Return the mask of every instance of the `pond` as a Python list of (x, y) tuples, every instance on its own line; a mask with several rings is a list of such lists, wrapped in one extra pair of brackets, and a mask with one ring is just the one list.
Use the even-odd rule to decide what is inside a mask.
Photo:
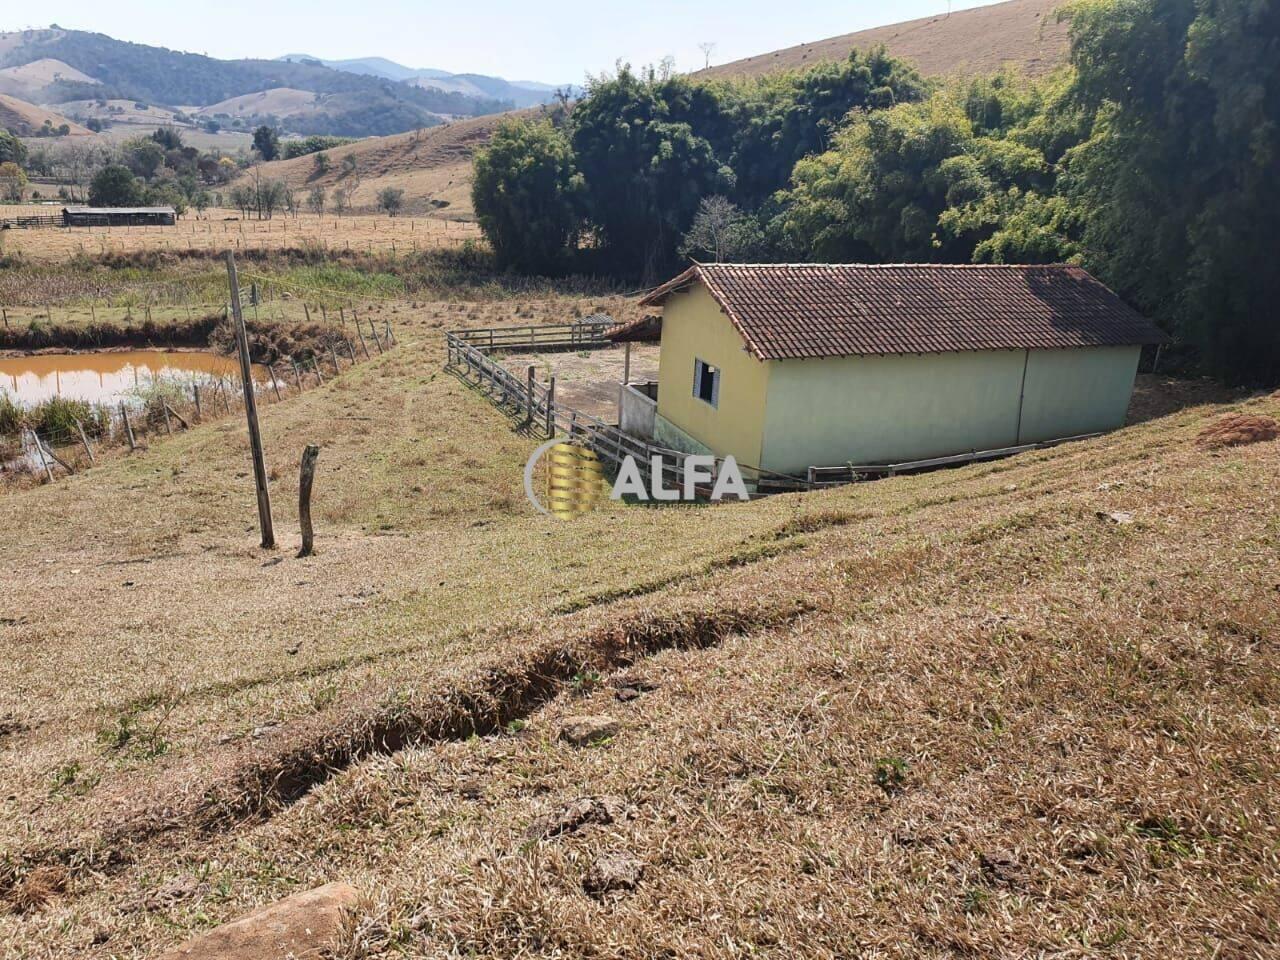
[[(55, 397), (92, 403), (113, 404), (133, 398), (157, 381), (174, 381), (183, 385), (222, 377), (239, 378), (239, 366), (235, 358), (207, 352), (137, 351), (66, 354), (47, 354), (6, 358), (0, 357), (0, 392), (7, 392), (20, 406), (29, 407)], [(255, 375), (266, 376), (265, 372), (255, 366)]]

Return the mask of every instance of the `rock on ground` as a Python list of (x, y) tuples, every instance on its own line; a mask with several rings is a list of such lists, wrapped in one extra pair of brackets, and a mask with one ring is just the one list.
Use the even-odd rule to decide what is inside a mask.
[(567, 717), (561, 728), (559, 736), (563, 740), (575, 746), (587, 746), (602, 740), (608, 739), (616, 735), (620, 729), (620, 722), (611, 717), (600, 715)]
[(325, 885), (284, 899), (217, 928), (161, 955), (158, 960), (312, 960), (318, 960), (325, 950), (333, 946), (341, 926), (343, 908), (351, 905), (356, 899), (356, 891), (350, 885), (338, 882)]
[(572, 833), (587, 825), (610, 825), (630, 818), (633, 813), (623, 798), (611, 796), (581, 798), (568, 803), (559, 810), (534, 818), (526, 832), (528, 839), (549, 839), (563, 834)]

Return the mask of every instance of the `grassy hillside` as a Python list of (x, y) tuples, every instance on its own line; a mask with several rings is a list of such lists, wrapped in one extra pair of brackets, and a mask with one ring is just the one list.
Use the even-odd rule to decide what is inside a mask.
[(474, 215), (471, 203), (471, 162), (476, 149), (486, 143), (503, 115), (458, 121), (425, 130), (388, 137), (369, 139), (326, 151), (331, 160), (328, 174), (316, 176), (314, 156), (307, 156), (264, 164), (262, 176), (284, 179), (297, 188), (307, 190), (319, 186), (330, 192), (351, 176), (344, 169), (345, 158), (354, 156), (360, 185), (353, 198), (356, 208), (374, 209), (377, 193), (388, 186), (400, 188), (406, 191), (406, 212), (419, 216), (430, 215), (470, 221)]
[[(611, 507), (569, 524), (531, 515), (519, 493), (522, 462), (537, 443), (442, 369), (441, 330), (453, 325), (561, 319), (598, 308), (633, 317), (628, 302), (530, 297), (385, 306), (402, 346), (263, 414), (282, 550), (257, 551), (242, 427), (213, 424), (77, 477), (0, 500), (7, 557), (0, 574), (7, 899), (0, 940), (13, 955), (143, 955), (307, 884), (348, 878), (365, 892), (342, 956), (717, 955), (839, 956), (884, 946), (900, 956), (1086, 954), (1105, 944), (1126, 955), (1266, 954), (1275, 944), (1277, 786), (1279, 443), (1208, 451), (1196, 437), (1228, 410), (1280, 416), (1280, 397), (1183, 409), (1096, 440), (976, 467), (708, 510)], [(290, 484), (303, 443), (323, 443), (317, 489), (320, 556), (298, 561)], [(604, 853), (643, 863), (637, 889), (593, 898), (582, 884)], [(606, 714), (619, 724), (607, 741), (578, 749), (558, 739), (567, 717)], [(609, 823), (547, 820), (581, 797), (611, 796)]]
[(1034, 76), (1048, 72), (1064, 63), (1068, 50), (1067, 24), (1058, 23), (1054, 12), (1063, 0), (1010, 0), (1006, 2), (880, 27), (771, 52), (699, 71), (698, 76), (752, 76), (781, 70), (803, 68), (824, 60), (845, 59), (853, 49), (866, 50), (884, 45), (891, 55), (912, 62), (925, 76), (969, 75), (992, 72), (1008, 65)]
[(91, 131), (77, 124), (71, 122), (61, 115), (52, 111), (0, 93), (0, 129), (5, 129), (19, 136), (34, 136), (47, 124), (56, 129), (65, 124), (70, 128), (70, 135), (77, 136), (91, 135)]

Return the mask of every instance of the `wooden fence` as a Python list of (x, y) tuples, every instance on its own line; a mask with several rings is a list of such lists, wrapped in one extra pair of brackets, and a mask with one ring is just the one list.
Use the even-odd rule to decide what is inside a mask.
[[(560, 436), (592, 450), (616, 472), (627, 458), (631, 456), (646, 484), (652, 488), (655, 468), (659, 472), (664, 489), (679, 489), (684, 480), (684, 462), (689, 453), (662, 447), (633, 436), (611, 424), (555, 400), (555, 377), (545, 384), (538, 381), (532, 367), (523, 380), (492, 357), (490, 351), (537, 352), (552, 349), (586, 349), (611, 347), (613, 343), (602, 336), (609, 323), (593, 335), (582, 336), (569, 329), (583, 325), (547, 325), (542, 333), (529, 334), (530, 328), (505, 328), (446, 332), (447, 368), (486, 394), (491, 402), (521, 422), (522, 426), (549, 438)], [(762, 492), (804, 489), (809, 485), (805, 479), (765, 471), (748, 464), (738, 464), (745, 480)], [(724, 458), (716, 458), (713, 478), (723, 466)], [(708, 496), (711, 485), (698, 489), (699, 495)]]
[(57, 227), (64, 227), (64, 218), (60, 215), (43, 215), (41, 216), (22, 216), (0, 220), (0, 229), (31, 229)]

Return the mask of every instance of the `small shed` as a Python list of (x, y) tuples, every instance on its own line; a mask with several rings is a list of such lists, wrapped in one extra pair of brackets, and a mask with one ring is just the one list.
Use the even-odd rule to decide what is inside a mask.
[(82, 206), (68, 206), (63, 209), (63, 225), (67, 227), (133, 226), (174, 226), (176, 222), (176, 213), (174, 208), (170, 206), (121, 208), (97, 208)]
[(1065, 265), (696, 265), (649, 294), (641, 305), (662, 308), (661, 347), (653, 436), (657, 444), (689, 452), (734, 456), (740, 464), (784, 474), (803, 474), (811, 466), (900, 463), (1049, 441), (1114, 429), (1124, 424), (1142, 346), (1164, 342), (1163, 333), (1080, 267)]

